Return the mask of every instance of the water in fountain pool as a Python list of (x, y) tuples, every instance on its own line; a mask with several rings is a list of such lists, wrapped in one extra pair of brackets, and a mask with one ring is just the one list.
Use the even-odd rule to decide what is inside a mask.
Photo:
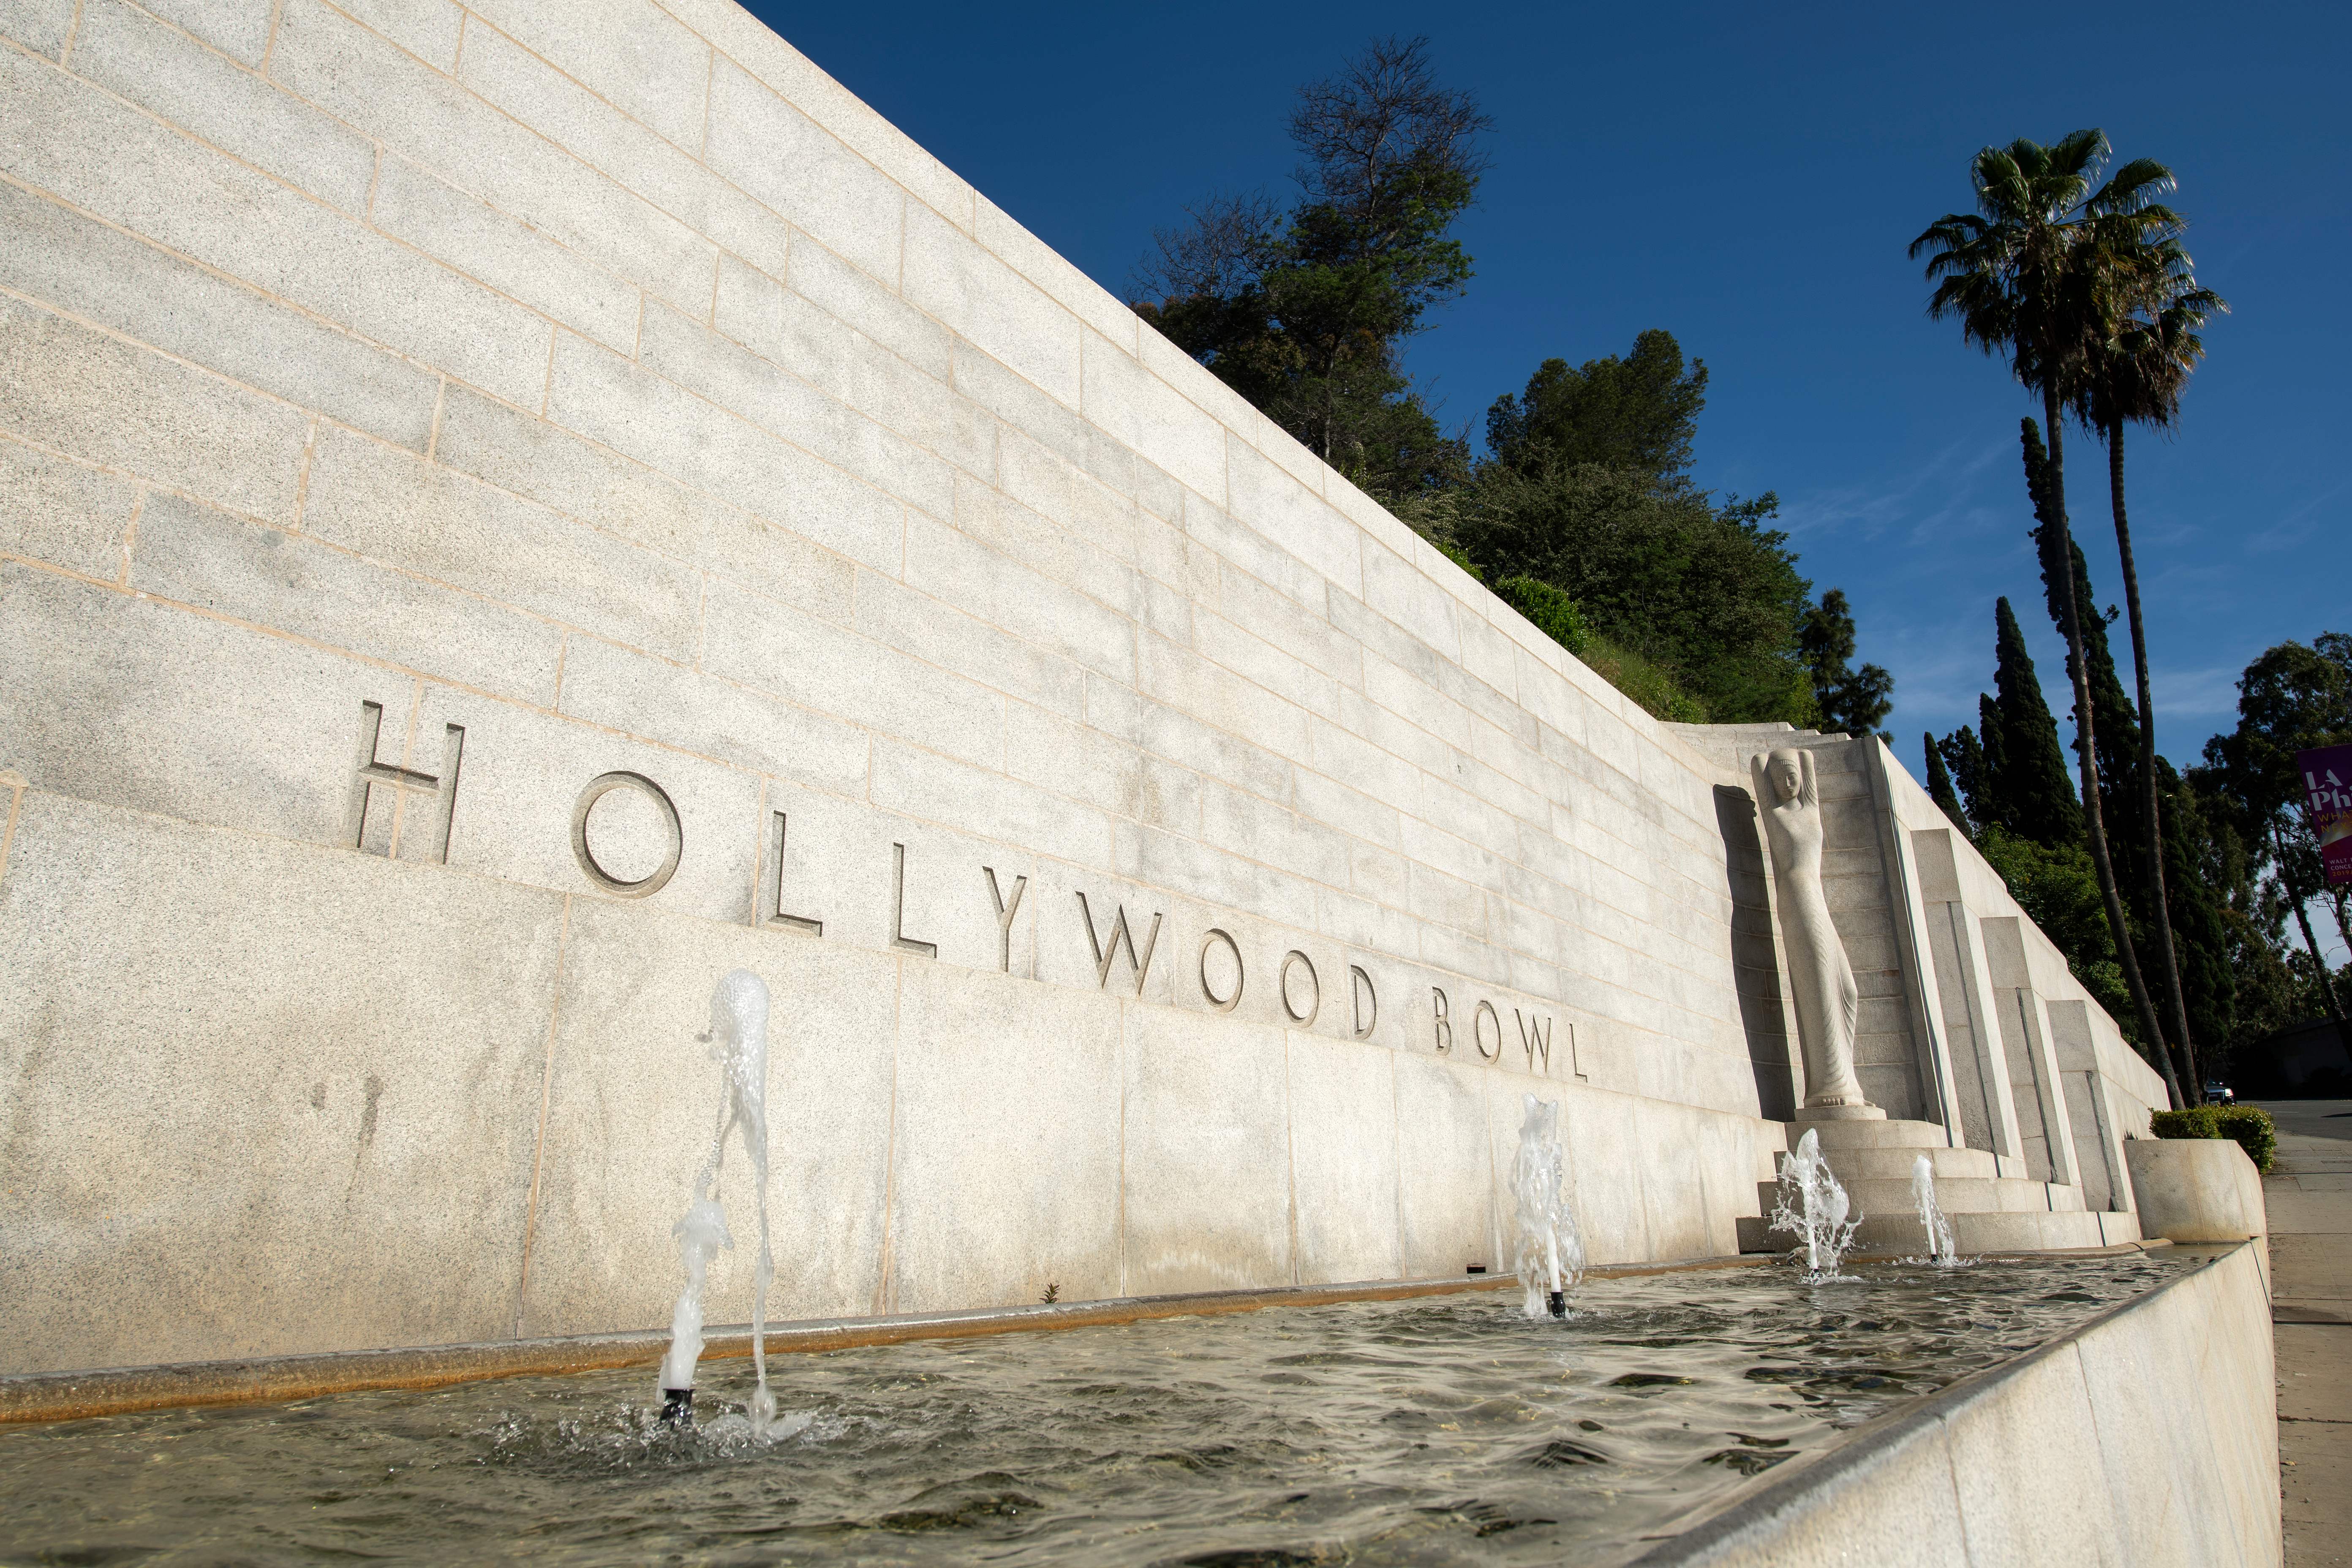
[(704, 1362), (698, 1428), (664, 1428), (639, 1370), (333, 1396), (285, 1405), (153, 1413), (0, 1431), (0, 1556), (11, 1561), (310, 1563), (328, 1560), (957, 1563), (979, 1559), (1039, 1564), (1545, 1562), (1625, 1548), (1666, 1521), (1898, 1404), (2011, 1357), (2176, 1270), (2158, 1256), (1984, 1263), (1963, 1276), (1864, 1263), (1849, 1281), (1812, 1286), (1787, 1264), (1587, 1281), (1572, 1320), (1528, 1321), (1515, 1293), (1487, 1291), (790, 1355), (771, 1369), (785, 1411), (763, 1442), (742, 1416), (754, 1380), (742, 1361)]

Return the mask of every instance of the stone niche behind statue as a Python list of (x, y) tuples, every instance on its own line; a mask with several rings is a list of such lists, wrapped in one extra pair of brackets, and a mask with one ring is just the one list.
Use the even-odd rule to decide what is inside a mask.
[(1778, 915), (1793, 997), (1806, 1084), (1801, 1120), (1819, 1120), (1871, 1110), (1853, 1071), (1854, 1045), (1859, 1010), (1859, 991), (1848, 955), (1833, 923), (1822, 879), (1825, 831), (1812, 755), (1802, 748), (1785, 748), (1752, 756), (1749, 764), (1773, 868)]

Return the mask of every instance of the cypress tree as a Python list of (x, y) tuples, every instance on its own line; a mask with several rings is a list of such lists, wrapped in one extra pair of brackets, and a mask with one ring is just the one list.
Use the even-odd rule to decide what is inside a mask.
[[(2063, 585), (2051, 596), (2050, 608), (2070, 648), (2067, 668), (2075, 700), (2076, 754), (2083, 776), (2079, 817), (2100, 890), (2119, 968), (2154, 1065), (2161, 1069), (2176, 1108), (2195, 1103), (2198, 1080), (2188, 1039), (2168, 1040), (2139, 960), (2115, 864), (2104, 791), (2097, 784), (2101, 770), (2097, 738), (2100, 702), (2093, 691), (2084, 639), (2084, 622), (2099, 619), (2095, 609), (2085, 617), (2069, 539), (2063, 489), (2063, 466), (2054, 448), (2062, 434), (2054, 422), (2050, 432), (2053, 448), (2044, 448), (2040, 429), (2030, 417), (2021, 420), (2022, 455), (2029, 494), (2038, 525), (2034, 534), (2042, 553), (2045, 585), (2059, 579)], [(2057, 395), (2054, 381), (2044, 392), (2052, 419), (2056, 419)], [(2167, 966), (2164, 975), (2177, 997), (2177, 972)], [(2164, 947), (2170, 947), (2168, 927), (2162, 932)]]
[[(2084, 830), (2081, 805), (2074, 793), (2055, 723), (2042, 689), (2023, 634), (2006, 597), (1996, 605), (1997, 643), (1996, 691), (1988, 722), (1999, 731), (1999, 770), (1988, 779), (1994, 799), (1994, 819), (2008, 831), (2050, 847), (2081, 844)], [(1995, 748), (1987, 746), (1989, 763)]]
[(1925, 733), (1923, 739), (1929, 794), (1949, 820), (1966, 836), (1970, 835), (1970, 828), (1955, 789), (1952, 777), (1939, 751), (1936, 737), (1931, 733)]
[(2157, 763), (2158, 791), (2166, 829), (2163, 836), (2168, 906), (2180, 968), (2185, 1007), (2193, 1037), (2210, 1046), (2229, 1038), (2236, 1021), (2238, 984), (2226, 911), (2231, 877), (2228, 849), (2198, 790), (2159, 755)]
[(2002, 821), (2000, 780), (2006, 775), (2007, 762), (1999, 708), (1992, 696), (1980, 693), (1978, 731), (1981, 766), (1977, 788), (1970, 794), (1969, 804), (1972, 815), (1979, 827)]
[[(2102, 616), (2095, 608), (2086, 562), (2079, 543), (2070, 540), (2078, 605), (2084, 607), (2081, 627), (2094, 710), (2094, 742), (2098, 759), (2101, 801), (2119, 889), (2137, 924), (2144, 930), (2154, 917), (2147, 900), (2147, 858), (2149, 852), (2142, 799), (2141, 751), (2137, 709), (2122, 689), (2107, 631), (2116, 616), (2112, 609)], [(2045, 595), (2054, 621), (2061, 615), (2063, 586), (2053, 578), (2047, 527), (2041, 524), (2033, 533), (2042, 562)], [(2066, 657), (2070, 690), (2074, 672), (2071, 653)], [(2141, 952), (2143, 966), (2150, 955)]]
[[(1984, 822), (1990, 798), (1986, 784), (1988, 761), (1976, 731), (1965, 725), (1935, 744), (1940, 759), (1948, 769), (1971, 823)], [(1980, 698), (1980, 716), (1984, 701)]]

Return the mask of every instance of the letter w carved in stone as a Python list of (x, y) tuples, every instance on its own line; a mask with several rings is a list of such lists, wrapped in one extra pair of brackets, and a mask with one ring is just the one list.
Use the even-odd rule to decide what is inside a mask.
[(1549, 1075), (1552, 1020), (1548, 1016), (1538, 1018), (1514, 1008), (1514, 1014), (1521, 1037), (1529, 1071)]
[(1107, 942), (1097, 931), (1084, 891), (1076, 894), (1097, 964), (1098, 988), (1107, 989), (1108, 977), (1122, 942), (1136, 971), (1136, 994), (1142, 993), (1162, 921), (1162, 914), (1154, 911), (1150, 931), (1139, 955), (1122, 904), (1116, 906), (1114, 921)]

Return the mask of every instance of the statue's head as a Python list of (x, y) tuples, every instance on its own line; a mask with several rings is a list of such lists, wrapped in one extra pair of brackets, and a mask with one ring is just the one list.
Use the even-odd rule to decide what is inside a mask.
[(1779, 800), (1784, 802), (1796, 801), (1802, 794), (1802, 764), (1799, 754), (1793, 748), (1773, 751), (1767, 758), (1765, 772)]

